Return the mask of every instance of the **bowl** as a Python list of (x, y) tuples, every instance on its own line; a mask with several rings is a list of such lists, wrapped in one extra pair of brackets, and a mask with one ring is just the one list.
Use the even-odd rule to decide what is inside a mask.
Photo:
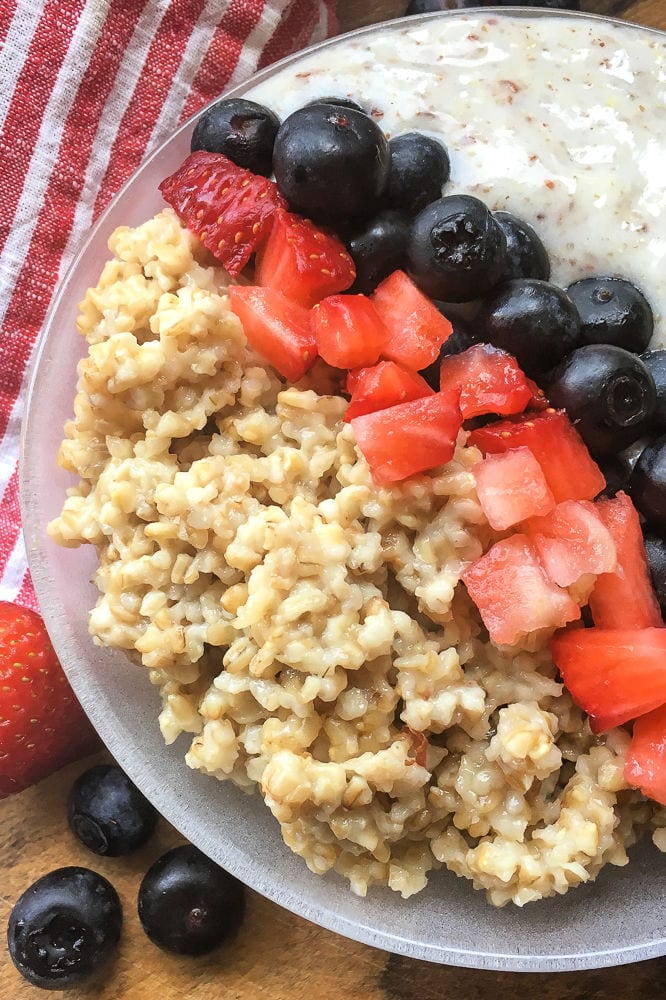
[[(87, 609), (94, 605), (96, 592), (90, 580), (95, 568), (95, 553), (89, 548), (61, 550), (46, 536), (45, 524), (58, 514), (70, 477), (56, 465), (56, 455), (75, 392), (76, 364), (85, 346), (75, 332), (77, 305), (107, 259), (106, 239), (117, 224), (138, 225), (163, 206), (156, 185), (188, 154), (191, 121), (152, 154), (99, 219), (62, 282), (47, 319), (34, 364), (23, 431), (21, 471), (21, 507), (30, 568), (44, 618), (69, 680), (109, 751), (168, 821), (203, 851), (254, 889), (287, 909), (334, 932), (398, 954), (434, 962), (497, 970), (559, 971), (611, 966), (666, 954), (663, 912), (666, 899), (662, 856), (646, 841), (631, 850), (631, 863), (622, 869), (606, 865), (596, 881), (520, 909), (514, 906), (494, 910), (469, 883), (444, 870), (432, 874), (426, 890), (406, 900), (386, 889), (372, 889), (364, 900), (352, 894), (337, 875), (316, 876), (283, 844), (278, 826), (258, 795), (248, 796), (228, 783), (219, 783), (185, 767), (182, 742), (165, 749), (157, 724), (158, 698), (145, 670), (138, 669), (121, 653), (93, 645), (87, 630)], [(320, 66), (332, 60), (341, 70), (351, 61), (371, 68), (367, 45), (378, 38), (382, 47), (399, 32), (424, 33), (429, 23), (455, 23), (471, 31), (483, 20), (497, 18), (544, 26), (549, 38), (570, 24), (646, 37), (663, 47), (666, 36), (609, 19), (536, 10), (493, 8), (482, 11), (445, 12), (376, 25), (321, 44), (280, 62), (229, 93), (263, 98), (276, 93), (287, 112), (312, 96), (324, 96), (328, 78), (319, 80)], [(412, 79), (435, 55), (428, 49), (426, 58), (411, 67)], [(476, 65), (469, 82), (472, 89), (484, 69)], [(494, 58), (489, 44), (486, 62)]]

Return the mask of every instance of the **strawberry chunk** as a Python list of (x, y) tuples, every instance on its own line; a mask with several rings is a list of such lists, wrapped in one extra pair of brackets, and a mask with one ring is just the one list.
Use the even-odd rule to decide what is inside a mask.
[(346, 290), (353, 284), (356, 272), (353, 260), (338, 237), (317, 227), (309, 220), (285, 211), (280, 211), (275, 216), (272, 228), (268, 239), (257, 256), (255, 280), (258, 285), (280, 290), (288, 297), (309, 308), (325, 297)]
[(397, 404), (431, 395), (435, 392), (422, 376), (406, 369), (392, 361), (380, 361), (376, 366), (354, 369), (348, 373), (346, 388), (352, 399), (343, 419), (347, 422), (360, 415), (391, 407)]
[(474, 473), (479, 501), (491, 527), (496, 530), (503, 530), (535, 515), (546, 514), (554, 507), (554, 499), (543, 474), (541, 467), (528, 448), (520, 447), (498, 455), (490, 455), (475, 466)]
[(467, 443), (478, 446), (484, 455), (501, 453), (520, 446), (527, 446), (540, 464), (556, 502), (571, 499), (575, 500), (592, 499), (605, 487), (605, 480), (601, 471), (590, 455), (587, 448), (564, 411), (549, 408), (541, 412), (526, 414), (489, 424), (473, 431)]
[(457, 392), (449, 393), (440, 392), (352, 418), (351, 423), (359, 448), (367, 460), (374, 480), (381, 485), (396, 482), (450, 461), (454, 453), (457, 437), (462, 424)]
[(452, 333), (452, 325), (439, 311), (430, 300), (402, 270), (396, 270), (377, 286), (371, 298), (388, 331), (382, 354), (385, 359), (392, 360), (415, 372), (427, 367), (437, 359), (441, 346)]
[(613, 537), (603, 522), (595, 505), (588, 501), (569, 501), (559, 503), (551, 513), (530, 519), (524, 529), (531, 539), (550, 578), (560, 586), (567, 587), (577, 582), (585, 574), (597, 575), (614, 571), (617, 563), (617, 554)]
[(311, 323), (310, 311), (291, 300), (277, 290), (252, 286), (231, 286), (229, 289), (231, 308), (241, 321), (247, 339), (254, 349), (282, 375), (292, 382), (298, 381), (312, 365), (316, 356), (316, 345)]
[(273, 181), (238, 166), (222, 154), (198, 151), (191, 154), (176, 171), (161, 182), (159, 188), (164, 198), (185, 224), (223, 265), (232, 276), (237, 275), (268, 236), (276, 210), (286, 203)]
[(534, 384), (527, 377), (511, 354), (487, 344), (477, 344), (458, 354), (451, 355), (443, 359), (440, 366), (440, 388), (444, 390), (459, 387), (461, 391), (461, 410), (464, 419), (490, 413), (502, 415), (521, 413), (534, 399)]
[(462, 579), (471, 598), (477, 606), (490, 637), (495, 643), (511, 645), (523, 636), (537, 630), (547, 628), (559, 628), (580, 617), (580, 609), (567, 592), (553, 583), (546, 574), (528, 537), (523, 534), (516, 534), (495, 543), (488, 551), (465, 570)]
[(638, 788), (647, 796), (666, 806), (666, 703), (642, 716), (634, 722), (631, 742), (625, 759), (624, 776), (628, 784)]
[(378, 360), (386, 335), (385, 327), (370, 299), (360, 295), (337, 295), (329, 296), (313, 307), (312, 314), (313, 327), (319, 355), (330, 365), (340, 368), (354, 368), (372, 365)]
[(649, 712), (666, 702), (666, 628), (632, 629), (602, 629), (594, 628), (569, 630), (554, 637), (551, 642), (552, 655), (567, 688), (578, 705), (588, 713), (593, 731), (602, 732)]
[(590, 596), (589, 603), (595, 625), (601, 628), (644, 628), (663, 625), (660, 607), (652, 585), (639, 517), (631, 499), (621, 490), (614, 499), (600, 499), (596, 505), (599, 515), (613, 538), (617, 553), (617, 563), (614, 572), (600, 575), (597, 580)]

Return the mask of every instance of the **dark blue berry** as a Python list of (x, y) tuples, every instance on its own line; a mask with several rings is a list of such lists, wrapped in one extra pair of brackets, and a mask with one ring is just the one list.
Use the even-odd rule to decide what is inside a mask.
[(112, 958), (119, 940), (122, 922), (121, 904), (116, 891), (107, 880), (97, 873), (82, 867), (65, 867), (53, 871), (37, 880), (20, 897), (11, 911), (8, 927), (8, 943), (10, 956), (19, 971), (29, 982), (44, 989), (63, 990), (90, 980)]
[(550, 263), (546, 249), (536, 231), (526, 222), (508, 212), (495, 212), (494, 217), (503, 229), (507, 243), (507, 259), (502, 280), (516, 278), (534, 278), (546, 281), (550, 278)]
[(99, 855), (117, 856), (127, 854), (142, 845), (153, 833), (158, 819), (157, 811), (120, 768), (110, 765), (97, 765), (84, 772), (76, 779), (68, 798), (68, 820), (71, 830), (88, 849)]
[(581, 337), (584, 343), (611, 344), (639, 354), (647, 349), (652, 336), (654, 325), (652, 309), (640, 290), (630, 282), (622, 278), (597, 276), (579, 280), (568, 286), (567, 291), (577, 307), (581, 322)]
[(365, 109), (357, 102), (352, 99), (344, 97), (329, 96), (313, 99), (304, 106), (309, 107), (317, 105), (332, 105), (336, 107), (350, 109), (365, 114)]
[(411, 224), (407, 247), (409, 272), (420, 288), (433, 298), (447, 302), (465, 302), (478, 298), (494, 286), (502, 274), (506, 263), (506, 239), (502, 229), (483, 202), (473, 196), (455, 195), (439, 199), (431, 203), (418, 214)]
[(194, 129), (191, 141), (191, 151), (201, 150), (223, 154), (239, 166), (246, 168), (257, 174), (267, 176), (272, 173), (273, 148), (280, 121), (271, 110), (252, 101), (242, 98), (233, 98), (219, 101), (203, 112)]
[(663, 616), (666, 617), (666, 540), (663, 535), (650, 532), (644, 532), (644, 540), (652, 582)]
[(410, 213), (416, 213), (433, 201), (441, 197), (444, 184), (448, 181), (450, 174), (450, 162), (448, 152), (442, 143), (436, 139), (419, 132), (412, 132), (393, 137), (389, 142), (391, 165), (386, 200), (390, 207)]
[(606, 485), (600, 496), (608, 498), (614, 498), (619, 491), (627, 491), (628, 485), (629, 471), (623, 462), (618, 458), (614, 456), (610, 456), (599, 463), (602, 472), (606, 480)]
[(654, 379), (657, 396), (655, 408), (652, 418), (651, 429), (658, 434), (666, 431), (666, 349), (645, 352), (641, 355), (641, 359), (651, 373)]
[(152, 865), (141, 882), (138, 897), (138, 913), (144, 931), (153, 942), (167, 951), (190, 955), (200, 955), (211, 951), (233, 936), (243, 922), (245, 907), (245, 896), (243, 884), (218, 866), (192, 845), (183, 845), (167, 852)]
[(644, 448), (631, 474), (629, 482), (629, 492), (638, 510), (649, 524), (662, 529), (666, 523), (666, 435), (662, 435)]
[(482, 333), (482, 339), (514, 355), (528, 375), (536, 377), (554, 366), (579, 344), (579, 320), (576, 308), (564, 290), (548, 282), (532, 278), (510, 280), (499, 285), (483, 302), (478, 320)]
[(388, 182), (390, 163), (388, 142), (376, 122), (366, 114), (351, 109), (322, 104), (314, 104), (298, 110), (285, 119), (277, 133), (273, 157), (273, 164), (277, 185), (292, 210), (320, 222), (341, 222), (373, 216), (379, 208)]
[(401, 213), (391, 210), (384, 210), (376, 215), (348, 239), (347, 245), (356, 267), (356, 278), (350, 292), (368, 294), (373, 291), (380, 282), (396, 269), (403, 269), (405, 265), (405, 252), (408, 229), (407, 223)]
[(565, 409), (590, 450), (596, 456), (603, 456), (617, 453), (639, 439), (644, 432), (654, 408), (656, 392), (653, 379), (643, 362), (634, 354), (616, 346), (595, 344), (582, 346), (570, 354), (551, 374), (544, 388), (551, 405)]

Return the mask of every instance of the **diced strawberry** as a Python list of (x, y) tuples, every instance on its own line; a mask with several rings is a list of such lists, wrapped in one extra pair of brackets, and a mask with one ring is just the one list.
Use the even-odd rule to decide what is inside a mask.
[(440, 368), (440, 389), (445, 390), (459, 387), (461, 391), (461, 410), (465, 420), (482, 414), (493, 413), (503, 415), (521, 413), (534, 398), (533, 385), (521, 369), (516, 360), (511, 354), (487, 344), (476, 344), (461, 353), (450, 355), (442, 360)]
[(309, 307), (323, 298), (346, 290), (353, 284), (356, 272), (353, 260), (338, 237), (317, 227), (309, 220), (285, 211), (277, 212), (269, 237), (257, 257), (254, 281), (259, 285), (281, 290), (289, 298)]
[(391, 407), (397, 404), (435, 394), (433, 390), (422, 376), (406, 369), (392, 361), (380, 361), (376, 366), (354, 369), (348, 373), (346, 388), (352, 399), (343, 419), (348, 422), (360, 415)]
[(331, 295), (315, 305), (312, 311), (312, 322), (319, 355), (329, 364), (335, 367), (346, 369), (373, 365), (379, 357), (386, 335), (386, 330), (372, 302), (364, 295)]
[(462, 577), (469, 594), (477, 607), (491, 639), (498, 644), (512, 645), (522, 636), (543, 628), (559, 628), (580, 617), (580, 609), (567, 592), (556, 585), (548, 578), (528, 537), (517, 533), (494, 544), (488, 551), (465, 570)]
[(159, 189), (165, 199), (186, 225), (221, 263), (231, 275), (237, 275), (268, 236), (277, 209), (287, 204), (273, 181), (238, 166), (222, 154), (198, 151), (191, 154), (175, 172), (160, 183)]
[(603, 732), (653, 710), (666, 701), (666, 628), (630, 629), (602, 629), (596, 628), (572, 629), (555, 636), (550, 643), (554, 661), (560, 671), (565, 685), (578, 705), (588, 713), (593, 731)]
[(533, 516), (546, 514), (556, 505), (540, 465), (527, 447), (519, 447), (498, 455), (490, 455), (477, 464), (473, 470), (480, 504), (492, 528), (496, 530), (503, 530)]
[(382, 484), (396, 482), (449, 461), (453, 455), (458, 434), (462, 424), (457, 392), (449, 393), (440, 392), (352, 418), (351, 422), (359, 448), (365, 457), (376, 482)]
[(467, 443), (478, 446), (484, 455), (501, 453), (520, 446), (525, 446), (530, 449), (541, 466), (556, 502), (571, 499), (592, 499), (605, 487), (605, 479), (565, 412), (549, 408), (542, 412), (526, 414), (489, 424), (473, 431)]
[(631, 741), (625, 760), (624, 777), (628, 784), (638, 788), (647, 796), (666, 806), (666, 703), (637, 719), (634, 723)]
[(396, 270), (378, 285), (371, 297), (388, 331), (382, 355), (386, 359), (395, 361), (407, 368), (417, 371), (425, 368), (437, 359), (441, 346), (452, 333), (452, 325), (439, 311), (430, 300), (402, 270)]
[(310, 311), (274, 289), (251, 286), (231, 286), (229, 289), (231, 308), (241, 321), (247, 339), (254, 349), (282, 375), (292, 382), (298, 381), (312, 365), (316, 356), (316, 346), (312, 328)]
[(621, 490), (614, 499), (600, 499), (596, 505), (599, 515), (613, 538), (617, 553), (617, 564), (614, 572), (600, 575), (597, 580), (590, 596), (589, 603), (595, 625), (600, 628), (646, 628), (663, 624), (660, 608), (652, 585), (639, 517), (632, 500)]
[(525, 531), (530, 537), (550, 578), (560, 586), (567, 587), (575, 583), (585, 574), (597, 575), (614, 571), (617, 563), (616, 547), (612, 536), (599, 515), (596, 505), (588, 501), (578, 501), (568, 500), (558, 504), (551, 513), (530, 519), (525, 526)]

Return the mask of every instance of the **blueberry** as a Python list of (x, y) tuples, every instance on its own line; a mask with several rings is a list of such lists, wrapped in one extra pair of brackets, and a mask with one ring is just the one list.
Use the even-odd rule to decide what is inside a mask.
[(167, 951), (190, 955), (201, 955), (209, 952), (233, 936), (243, 921), (245, 905), (244, 887), (239, 881), (218, 866), (192, 845), (183, 845), (168, 851), (153, 864), (142, 880), (138, 896), (138, 912), (144, 931), (153, 942)]
[(626, 448), (643, 434), (655, 405), (655, 387), (651, 374), (641, 360), (634, 354), (616, 346), (595, 344), (582, 346), (570, 354), (550, 375), (545, 390), (551, 405), (565, 409), (593, 455), (602, 456), (614, 454)]
[(321, 104), (301, 108), (286, 118), (278, 131), (274, 149), (273, 164), (277, 185), (292, 210), (320, 222), (334, 222), (369, 217), (378, 211), (388, 181), (390, 166), (390, 154), (387, 140), (376, 122), (366, 114), (350, 109)]
[(657, 434), (666, 431), (666, 349), (645, 352), (641, 355), (641, 359), (653, 376), (657, 394), (657, 398), (652, 420), (652, 428)]
[(369, 294), (386, 277), (394, 270), (404, 268), (408, 226), (401, 213), (391, 210), (383, 210), (370, 220), (347, 241), (347, 245), (356, 267), (356, 278), (350, 292)]
[(629, 492), (638, 510), (649, 524), (662, 528), (666, 522), (666, 435), (662, 435), (644, 448), (631, 474), (629, 482)]
[(92, 870), (81, 867), (65, 867), (53, 871), (37, 880), (19, 898), (11, 911), (8, 927), (8, 943), (10, 955), (19, 972), (31, 983), (44, 989), (61, 990), (80, 984), (93, 977), (112, 957), (119, 941), (122, 922), (121, 904), (116, 891), (106, 879)]
[(579, 344), (579, 320), (576, 308), (564, 290), (551, 283), (537, 279), (514, 279), (501, 283), (484, 301), (478, 317), (482, 338), (514, 355), (528, 375), (536, 377), (554, 366)]
[(119, 767), (108, 765), (97, 765), (84, 772), (76, 779), (68, 798), (68, 822), (73, 833), (90, 850), (99, 855), (115, 856), (127, 854), (142, 845), (153, 833), (159, 814)]
[(450, 302), (465, 302), (477, 298), (493, 287), (503, 272), (506, 261), (506, 239), (503, 231), (483, 202), (473, 196), (455, 195), (439, 199), (431, 203), (418, 214), (411, 225), (407, 247), (407, 252), (410, 274), (421, 289), (433, 298)]
[(600, 496), (608, 498), (614, 498), (619, 491), (627, 491), (628, 485), (629, 471), (621, 460), (614, 456), (610, 456), (599, 463), (602, 472), (606, 480), (606, 485)]
[(438, 391), (440, 387), (440, 364), (443, 358), (455, 354), (461, 353), (479, 341), (469, 324), (462, 318), (452, 313), (446, 304), (434, 302), (440, 310), (450, 321), (453, 328), (452, 332), (442, 346), (438, 358), (420, 373), (434, 390)]
[(386, 200), (390, 207), (415, 214), (431, 202), (441, 197), (444, 184), (448, 181), (450, 174), (450, 162), (447, 150), (441, 142), (422, 133), (412, 132), (396, 136), (389, 141), (391, 164)]
[(644, 540), (652, 582), (662, 613), (666, 618), (666, 540), (663, 536), (649, 532), (644, 532)]
[(344, 97), (327, 96), (327, 97), (316, 98), (311, 101), (307, 102), (306, 107), (311, 107), (317, 105), (332, 105), (336, 107), (350, 109), (365, 114), (365, 109), (358, 103), (351, 99)]
[(581, 321), (581, 338), (586, 343), (607, 343), (638, 353), (646, 350), (651, 339), (654, 326), (652, 309), (640, 290), (627, 280), (617, 277), (597, 277), (584, 278), (568, 286), (567, 291), (577, 307)]
[(203, 150), (223, 154), (239, 166), (249, 169), (254, 173), (269, 176), (272, 172), (273, 147), (279, 126), (279, 119), (271, 110), (252, 101), (242, 98), (232, 98), (219, 101), (203, 112), (194, 129), (191, 141), (191, 151)]
[(523, 278), (534, 278), (546, 281), (550, 278), (550, 263), (546, 249), (536, 231), (526, 222), (507, 212), (495, 212), (494, 217), (503, 229), (507, 243), (507, 261), (502, 279)]

